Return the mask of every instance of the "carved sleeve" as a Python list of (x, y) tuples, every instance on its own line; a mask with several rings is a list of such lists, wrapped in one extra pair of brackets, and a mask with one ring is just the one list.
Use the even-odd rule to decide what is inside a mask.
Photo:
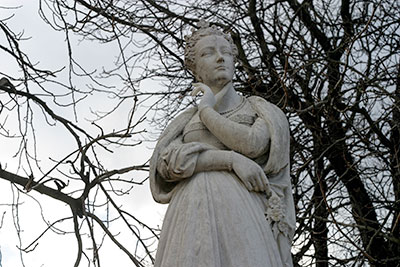
[(228, 171), (232, 170), (232, 156), (231, 151), (216, 150), (215, 148), (209, 145), (198, 142), (183, 143), (179, 140), (175, 140), (162, 152), (157, 163), (157, 170), (166, 182), (176, 182), (190, 177), (195, 173), (206, 171), (219, 171), (224, 170)]
[(172, 182), (181, 180), (192, 176), (194, 172), (199, 154), (202, 151), (200, 143), (195, 143), (183, 144), (180, 139), (175, 140), (162, 151), (160, 155), (159, 159), (157, 163), (157, 170), (166, 181)]
[(211, 132), (227, 147), (244, 155), (250, 158), (256, 158), (264, 154), (268, 151), (269, 146), (270, 134), (266, 122), (261, 118), (257, 118), (251, 127), (246, 125), (240, 124), (222, 116), (212, 108), (206, 108), (201, 111), (200, 116), (201, 119), (208, 129)]

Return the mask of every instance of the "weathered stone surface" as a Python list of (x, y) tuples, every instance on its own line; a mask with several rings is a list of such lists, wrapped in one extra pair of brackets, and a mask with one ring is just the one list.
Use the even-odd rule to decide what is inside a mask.
[(245, 98), (237, 93), (232, 84), (234, 72), (234, 59), (236, 50), (229, 36), (224, 34), (217, 29), (204, 24), (200, 29), (187, 38), (185, 58), (188, 67), (194, 74), (199, 82), (194, 84), (193, 95), (203, 92), (199, 105), (182, 113), (168, 126), (158, 142), (153, 154), (150, 165), (150, 180), (152, 193), (155, 200), (169, 205), (164, 221), (156, 258), (155, 267), (239, 267), (292, 266), (290, 247), (295, 225), (295, 219), (289, 172), (289, 132), (287, 120), (279, 108), (259, 97)]

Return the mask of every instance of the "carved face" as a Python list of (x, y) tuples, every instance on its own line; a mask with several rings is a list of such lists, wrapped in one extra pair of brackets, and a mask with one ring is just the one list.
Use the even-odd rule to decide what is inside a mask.
[(195, 68), (196, 78), (200, 81), (213, 88), (220, 89), (232, 80), (234, 72), (234, 60), (231, 45), (224, 37), (216, 35), (202, 37), (195, 45)]

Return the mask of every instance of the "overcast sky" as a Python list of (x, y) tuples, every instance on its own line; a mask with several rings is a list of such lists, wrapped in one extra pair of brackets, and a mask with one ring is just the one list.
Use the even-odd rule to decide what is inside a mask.
[[(0, 217), (5, 213), (4, 218), (0, 223), (0, 246), (2, 267), (14, 267), (23, 266), (17, 247), (21, 246), (18, 240), (17, 229), (21, 230), (20, 235), (23, 242), (22, 246), (26, 246), (31, 242), (47, 227), (43, 222), (42, 216), (48, 221), (70, 216), (70, 211), (64, 204), (33, 192), (29, 193), (39, 200), (43, 209), (42, 215), (40, 205), (31, 198), (22, 193), (15, 191), (9, 183), (0, 179)], [(15, 15), (7, 21), (7, 25), (15, 32), (24, 32), (24, 36), (30, 38), (21, 44), (22, 49), (27, 52), (33, 62), (37, 62), (39, 67), (51, 69), (62, 68), (66, 61), (65, 54), (66, 48), (63, 33), (54, 31), (37, 16), (38, 1), (8, 0), (1, 0), (1, 6), (22, 6), (17, 9), (0, 9), (0, 20)], [(34, 267), (39, 266), (58, 267), (73, 266), (77, 251), (76, 241), (73, 235), (59, 236), (49, 231), (42, 238), (34, 251), (30, 253), (24, 253), (25, 266)], [(166, 206), (156, 204), (153, 200), (147, 183), (143, 186), (134, 190), (131, 194), (125, 198), (123, 205), (136, 216), (154, 227), (160, 225)], [(109, 47), (92, 44), (82, 43), (74, 48), (75, 54), (87, 68), (95, 68), (111, 64), (113, 53), (108, 53)], [(54, 156), (61, 155), (69, 149), (69, 143), (63, 141), (63, 132), (57, 128), (49, 128), (48, 132), (43, 130), (39, 139), (46, 141), (40, 143), (40, 152), (42, 156), (48, 153)], [(133, 163), (140, 164), (151, 155), (152, 143), (144, 143), (141, 148), (121, 149), (118, 155), (108, 155), (107, 161), (118, 166), (127, 166)], [(10, 171), (15, 171), (17, 167), (17, 159), (12, 157), (16, 152), (17, 143), (4, 138), (0, 138), (0, 163)], [(130, 266), (131, 262), (117, 248), (108, 246), (107, 241), (102, 251), (102, 266)], [(79, 107), (80, 123), (84, 123), (83, 118), (90, 117), (90, 108), (95, 109), (107, 106), (105, 99), (95, 98)], [(12, 59), (0, 50), (0, 71), (14, 77), (19, 75), (18, 69)], [(125, 117), (130, 106), (122, 107), (117, 116)], [(115, 117), (105, 122), (110, 127), (118, 127)], [(119, 240), (129, 247), (130, 237), (125, 237), (121, 235)], [(12, 214), (17, 212), (21, 219), (19, 224), (12, 220)], [(70, 220), (58, 227), (71, 230)], [(5, 44), (4, 35), (0, 31), (0, 44)], [(10, 203), (21, 203), (18, 209), (13, 209)], [(37, 121), (38, 127), (48, 127), (45, 123)], [(81, 266), (88, 266), (84, 258), (81, 262)], [(143, 179), (148, 174), (142, 173)]]

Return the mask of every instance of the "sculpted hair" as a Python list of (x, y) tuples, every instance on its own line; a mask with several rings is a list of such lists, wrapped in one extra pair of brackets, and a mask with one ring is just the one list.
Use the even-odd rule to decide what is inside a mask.
[(185, 57), (184, 61), (186, 68), (190, 70), (196, 76), (195, 69), (195, 46), (200, 39), (204, 37), (211, 36), (215, 35), (224, 37), (229, 43), (231, 47), (234, 59), (236, 59), (238, 52), (237, 48), (232, 39), (230, 35), (221, 31), (214, 24), (210, 27), (208, 23), (203, 20), (199, 21), (199, 30), (192, 30), (192, 34), (185, 36), (186, 45), (185, 50)]

